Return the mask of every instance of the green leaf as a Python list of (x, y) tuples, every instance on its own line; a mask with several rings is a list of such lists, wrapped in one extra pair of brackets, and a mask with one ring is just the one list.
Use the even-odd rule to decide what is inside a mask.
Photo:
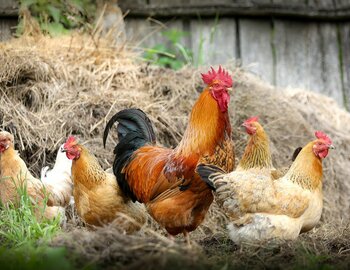
[(61, 14), (61, 11), (57, 8), (51, 5), (49, 5), (48, 8), (49, 16), (50, 14), (56, 24), (57, 23), (60, 21)]
[(167, 31), (165, 31), (161, 34), (166, 37), (174, 44), (180, 41), (180, 39), (188, 34), (188, 33), (181, 31), (179, 31), (175, 29), (171, 29)]
[(68, 34), (69, 32), (69, 30), (65, 29), (63, 25), (60, 23), (47, 23), (49, 24), (44, 24), (41, 26), (43, 30), (44, 30), (52, 36), (54, 37), (57, 36), (64, 34)]

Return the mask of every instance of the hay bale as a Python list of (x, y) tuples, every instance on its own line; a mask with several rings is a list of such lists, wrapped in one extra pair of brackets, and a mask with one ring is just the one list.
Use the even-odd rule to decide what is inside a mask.
[[(106, 151), (102, 146), (102, 133), (106, 123), (113, 114), (126, 107), (138, 107), (144, 110), (150, 117), (155, 126), (159, 143), (172, 147), (178, 144), (185, 129), (189, 113), (203, 86), (199, 74), (208, 68), (196, 69), (188, 67), (178, 71), (174, 71), (151, 66), (137, 59), (138, 56), (126, 47), (118, 47), (111, 44), (109, 40), (92, 36), (73, 35), (59, 38), (51, 38), (40, 36), (15, 39), (0, 45), (0, 92), (0, 127), (15, 133), (17, 147), (35, 175), (39, 175), (42, 164), (54, 162), (56, 148), (71, 134), (77, 135), (81, 142), (85, 143), (99, 159), (105, 168), (111, 165), (113, 158), (112, 149), (116, 142), (116, 136), (108, 140)], [(280, 91), (241, 69), (229, 67), (234, 75), (235, 89), (230, 108), (237, 157), (241, 157), (247, 137), (239, 127), (243, 120), (252, 115), (259, 115), (271, 139), (274, 163), (278, 167), (290, 164), (291, 154), (296, 147), (304, 145), (314, 138), (313, 133), (316, 129), (324, 130), (333, 140), (337, 148), (324, 162), (325, 179), (324, 183), (325, 207), (323, 214), (323, 220), (335, 220), (348, 219), (350, 215), (350, 185), (348, 180), (350, 175), (349, 160), (349, 128), (350, 115), (341, 109), (330, 99), (321, 95), (301, 90)], [(217, 211), (213, 211), (207, 221), (215, 227)]]

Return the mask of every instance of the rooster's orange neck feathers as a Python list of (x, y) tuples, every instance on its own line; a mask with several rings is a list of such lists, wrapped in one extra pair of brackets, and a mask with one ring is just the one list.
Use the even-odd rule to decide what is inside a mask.
[(262, 126), (258, 123), (256, 124), (257, 128), (256, 133), (250, 137), (244, 153), (242, 158), (238, 166), (245, 170), (256, 168), (273, 168), (271, 154), (269, 144), (269, 139)]
[(323, 176), (322, 167), (322, 160), (315, 155), (313, 151), (313, 146), (315, 142), (311, 142), (303, 148), (294, 162), (286, 175), (292, 182), (296, 183), (305, 189), (308, 189), (312, 191), (318, 188), (322, 188), (322, 180)]
[(195, 104), (192, 110), (187, 128), (181, 141), (175, 151), (179, 155), (185, 157), (189, 157), (196, 155), (198, 158), (204, 154), (212, 154), (216, 145), (224, 139), (225, 133), (229, 136), (231, 136), (231, 128), (227, 111), (223, 114), (220, 110), (216, 100), (212, 96), (209, 89), (204, 90)]

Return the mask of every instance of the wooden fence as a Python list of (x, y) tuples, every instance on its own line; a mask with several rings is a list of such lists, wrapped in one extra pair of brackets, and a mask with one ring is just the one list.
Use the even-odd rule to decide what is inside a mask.
[(14, 31), (14, 27), (17, 25), (18, 21), (18, 1), (8, 0), (0, 0), (0, 41), (3, 41), (9, 39)]
[[(133, 40), (137, 45), (149, 48), (167, 42), (160, 32), (172, 28), (190, 33), (181, 40), (182, 44), (194, 53), (194, 62), (206, 65), (225, 63), (232, 60), (241, 62), (244, 67), (260, 76), (265, 80), (277, 86), (284, 87), (299, 87), (322, 93), (334, 98), (343, 107), (350, 109), (350, 0), (219, 0), (215, 1), (205, 0), (118, 0), (110, 0), (111, 5), (118, 3), (124, 13), (128, 13), (125, 19), (127, 38)], [(18, 3), (12, 0), (0, 0), (0, 40), (7, 39), (10, 35), (10, 27), (17, 23)]]
[(277, 86), (284, 87), (299, 87), (322, 93), (334, 98), (341, 105), (349, 110), (350, 104), (350, 0), (338, 1), (297, 0), (285, 1), (278, 0), (244, 1), (224, 0), (220, 1), (190, 0), (165, 1), (155, 0), (139, 1), (118, 1), (123, 11), (128, 13), (126, 20), (126, 29), (128, 37), (141, 41), (142, 46), (151, 47), (165, 42), (165, 38), (161, 35), (161, 31), (172, 28), (190, 33), (181, 42), (193, 51), (195, 61), (201, 58), (202, 62), (206, 65), (224, 63), (233, 59), (239, 59), (244, 67), (260, 76), (267, 81)]

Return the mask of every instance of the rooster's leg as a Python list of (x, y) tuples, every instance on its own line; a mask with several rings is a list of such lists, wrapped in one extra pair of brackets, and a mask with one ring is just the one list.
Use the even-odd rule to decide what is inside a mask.
[(173, 242), (175, 241), (175, 237), (172, 235), (168, 233), (167, 236), (168, 239)]
[(189, 233), (186, 231), (183, 232), (183, 233), (186, 240), (186, 242), (189, 248), (190, 246), (191, 248), (191, 243)]

